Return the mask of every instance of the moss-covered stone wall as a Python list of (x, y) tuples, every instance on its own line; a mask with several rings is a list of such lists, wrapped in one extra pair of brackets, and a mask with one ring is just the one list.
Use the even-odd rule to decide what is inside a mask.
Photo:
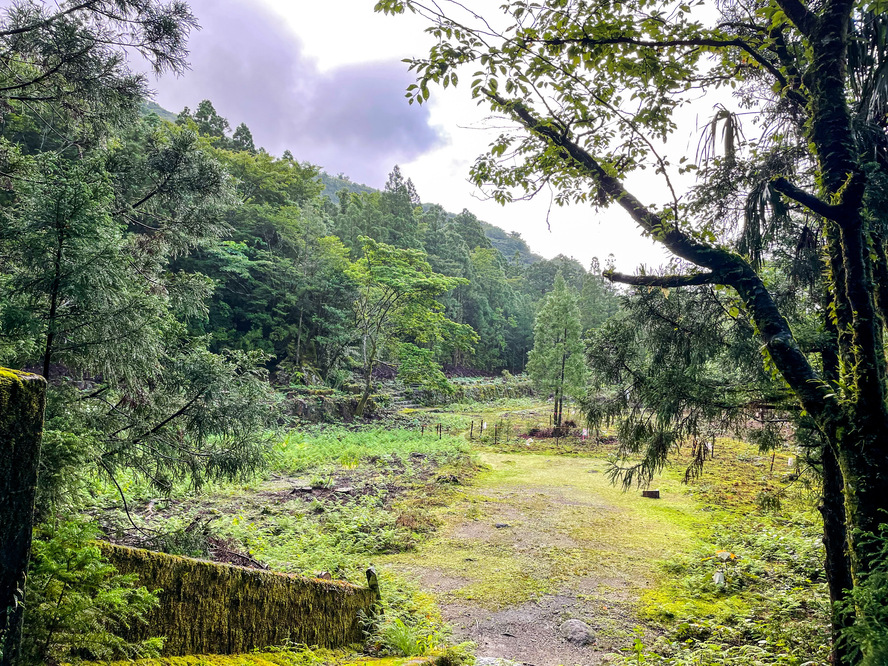
[(528, 380), (512, 380), (507, 382), (503, 381), (494, 381), (482, 383), (462, 384), (454, 382), (453, 386), (454, 392), (450, 395), (418, 388), (413, 390), (411, 398), (419, 403), (427, 405), (444, 405), (454, 403), (477, 402), (490, 402), (503, 398), (513, 398), (530, 397), (535, 394), (533, 386)]
[(0, 368), (0, 665), (15, 663), (22, 616), (21, 598), (23, 593), (31, 544), (34, 505), (42, 434), (46, 384), (43, 378), (36, 375)]
[(147, 625), (132, 626), (129, 639), (142, 639), (154, 636), (166, 636), (163, 654), (170, 656), (201, 654), (239, 654), (260, 648), (293, 642), (328, 648), (344, 646), (362, 640), (359, 612), (369, 613), (376, 601), (372, 590), (341, 582), (320, 580), (220, 564), (102, 543), (103, 552), (121, 573), (135, 573), (149, 590), (162, 589), (159, 606), (149, 613)]

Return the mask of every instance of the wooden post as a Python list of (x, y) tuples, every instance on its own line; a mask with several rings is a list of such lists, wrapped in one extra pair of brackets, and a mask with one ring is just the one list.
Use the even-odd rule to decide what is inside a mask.
[(496, 446), (498, 443), (498, 424), (495, 424), (494, 433), (494, 445)]
[(375, 568), (371, 566), (366, 571), (366, 575), (369, 589), (373, 592), (376, 600), (373, 610), (374, 615), (378, 614), (380, 615), (384, 613), (381, 603), (382, 601), (382, 597), (379, 585), (378, 578)]
[(421, 427), (421, 436), (424, 436), (424, 424), (422, 424)]
[(470, 441), (473, 437), (474, 421), (472, 421), (470, 427)]
[(0, 499), (0, 608), (0, 666), (9, 666), (18, 663), (23, 615), (23, 602), (32, 537), (34, 508), (41, 446), (46, 387), (46, 381), (40, 376), (0, 368)]

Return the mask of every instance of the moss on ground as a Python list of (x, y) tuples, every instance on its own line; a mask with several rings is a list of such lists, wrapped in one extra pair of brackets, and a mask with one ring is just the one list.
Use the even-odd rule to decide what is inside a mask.
[(603, 472), (604, 461), (533, 454), (524, 455), (485, 453), (481, 458), (489, 467), (458, 500), (438, 513), (445, 526), (436, 537), (420, 546), (418, 553), (386, 556), (377, 561), (404, 571), (433, 570), (452, 583), (442, 597), (446, 600), (467, 600), (492, 609), (518, 604), (547, 593), (554, 593), (573, 580), (585, 576), (623, 579), (639, 590), (650, 587), (658, 576), (656, 563), (697, 544), (693, 531), (697, 514), (697, 503), (682, 491), (677, 480), (662, 479), (660, 500), (643, 499), (637, 491), (624, 492), (612, 486)]
[(79, 666), (402, 666), (407, 663), (416, 664), (424, 663), (426, 659), (392, 658), (375, 659), (357, 655), (345, 655), (327, 652), (293, 651), (281, 650), (283, 651), (237, 655), (195, 655), (180, 657), (168, 657), (130, 661), (93, 662), (83, 663)]

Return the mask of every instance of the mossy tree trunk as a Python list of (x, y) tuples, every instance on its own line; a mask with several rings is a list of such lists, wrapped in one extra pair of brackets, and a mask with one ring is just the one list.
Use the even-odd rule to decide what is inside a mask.
[(42, 377), (0, 368), (0, 499), (0, 607), (0, 666), (10, 666), (16, 662), (19, 648), (23, 611), (23, 599), (32, 538), (33, 516), (42, 433), (46, 383)]

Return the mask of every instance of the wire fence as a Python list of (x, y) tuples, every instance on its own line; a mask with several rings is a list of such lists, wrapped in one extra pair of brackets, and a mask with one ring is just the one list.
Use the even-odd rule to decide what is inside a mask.
[(454, 435), (463, 434), (471, 441), (487, 445), (525, 444), (530, 445), (544, 442), (558, 446), (565, 444), (578, 445), (595, 443), (597, 439), (591, 429), (569, 417), (563, 419), (561, 425), (555, 425), (551, 416), (546, 422), (533, 421), (517, 416), (490, 420), (480, 417), (471, 420), (467, 427), (454, 428), (439, 424), (425, 424), (420, 426), (420, 436), (433, 436), (439, 439), (446, 435)]

